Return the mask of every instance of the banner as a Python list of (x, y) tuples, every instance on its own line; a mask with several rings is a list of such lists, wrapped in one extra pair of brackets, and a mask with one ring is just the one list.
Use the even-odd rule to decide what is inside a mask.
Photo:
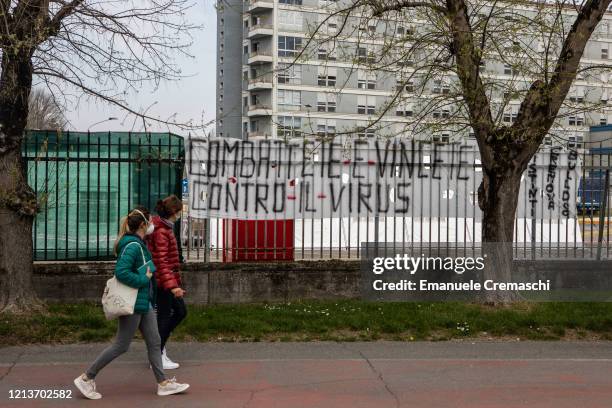
[[(482, 218), (477, 202), (477, 191), (482, 179), (482, 169), (477, 148), (469, 144), (435, 144), (398, 138), (388, 139), (334, 139), (329, 141), (299, 140), (288, 142), (277, 140), (246, 141), (226, 138), (191, 138), (186, 140), (187, 167), (189, 182), (190, 215), (199, 218), (268, 219), (329, 218), (365, 216)], [(523, 175), (517, 216), (521, 218), (548, 219), (564, 219), (576, 217), (576, 190), (579, 184), (580, 165), (577, 153), (557, 147), (543, 150), (536, 155)]]

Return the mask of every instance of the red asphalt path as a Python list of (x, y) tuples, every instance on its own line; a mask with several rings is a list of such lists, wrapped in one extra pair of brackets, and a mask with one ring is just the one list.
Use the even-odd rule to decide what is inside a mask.
[[(101, 401), (85, 401), (74, 388), (72, 381), (105, 345), (10, 348), (0, 349), (0, 407), (90, 406), (101, 407), (213, 407), (232, 408), (371, 407), (500, 408), (505, 407), (612, 408), (612, 343), (518, 343), (400, 343), (378, 342), (373, 343), (312, 343), (172, 344), (174, 358), (184, 363), (181, 368), (167, 373), (192, 386), (186, 395), (156, 397), (154, 378), (145, 361), (146, 356), (142, 344), (134, 344), (131, 351), (101, 372), (97, 378), (98, 390), (104, 395)], [(8, 399), (10, 390), (41, 389), (73, 389), (72, 400), (44, 400)]]

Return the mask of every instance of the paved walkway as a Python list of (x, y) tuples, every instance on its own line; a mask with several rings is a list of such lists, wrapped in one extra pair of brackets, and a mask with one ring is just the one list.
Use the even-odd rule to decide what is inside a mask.
[[(475, 342), (404, 343), (384, 342), (358, 343), (314, 343), (252, 343), (170, 344), (171, 356), (184, 364), (171, 374), (192, 384), (188, 394), (161, 398), (154, 395), (154, 380), (146, 362), (143, 343), (134, 343), (130, 351), (99, 374), (98, 389), (105, 397), (99, 401), (84, 401), (73, 388), (72, 381), (105, 345), (31, 346), (0, 349), (0, 407), (58, 407), (69, 406), (114, 407), (213, 407), (232, 408), (371, 407), (500, 408), (505, 407), (612, 408), (612, 342)], [(10, 389), (59, 389), (73, 390), (72, 400), (9, 400)]]

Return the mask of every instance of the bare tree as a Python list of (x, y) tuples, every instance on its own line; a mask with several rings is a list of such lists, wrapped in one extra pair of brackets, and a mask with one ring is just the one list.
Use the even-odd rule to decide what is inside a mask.
[(20, 156), (23, 137), (27, 123), (29, 107), (28, 102), (33, 85), (47, 88), (61, 105), (76, 101), (83, 95), (121, 108), (130, 114), (141, 116), (146, 120), (160, 121), (170, 126), (191, 127), (193, 123), (174, 120), (162, 120), (142, 114), (130, 107), (126, 100), (127, 92), (136, 92), (146, 81), (158, 84), (162, 81), (181, 78), (181, 68), (173, 62), (177, 55), (188, 56), (187, 48), (191, 43), (190, 32), (196, 27), (188, 22), (187, 15), (192, 5), (189, 0), (127, 0), (116, 2), (96, 0), (0, 0), (0, 226), (0, 310), (21, 311), (40, 306), (32, 286), (32, 221), (38, 209), (36, 196), (27, 183), (26, 172)]
[(64, 115), (63, 109), (59, 105), (50, 93), (41, 89), (33, 89), (29, 96), (28, 111), (27, 129), (32, 130), (63, 130), (67, 123), (67, 120)]
[[(593, 108), (584, 104), (582, 98), (567, 98), (577, 75), (598, 75), (609, 66), (580, 65), (588, 41), (610, 5), (611, 0), (551, 1), (507, 0), (501, 1), (463, 0), (354, 0), (347, 2), (331, 3), (329, 13), (313, 26), (295, 62), (311, 58), (319, 50), (337, 50), (336, 58), (351, 62), (350, 70), (373, 70), (397, 78), (397, 88), (370, 119), (367, 127), (380, 131), (389, 125), (384, 116), (395, 109), (410, 110), (410, 117), (396, 118), (403, 126), (401, 133), (431, 135), (443, 131), (474, 135), (480, 152), (483, 169), (483, 180), (478, 190), (478, 203), (483, 213), (483, 242), (491, 261), (486, 270), (487, 276), (500, 280), (510, 279), (512, 256), (511, 250), (521, 177), (546, 136), (557, 131), (560, 119)], [(510, 78), (501, 80), (486, 70), (486, 63), (505, 64)], [(505, 302), (516, 298), (507, 292), (488, 293), (486, 301)], [(404, 106), (414, 103), (419, 106), (409, 109)], [(355, 133), (353, 128), (339, 133)], [(507, 116), (508, 109), (516, 110)]]

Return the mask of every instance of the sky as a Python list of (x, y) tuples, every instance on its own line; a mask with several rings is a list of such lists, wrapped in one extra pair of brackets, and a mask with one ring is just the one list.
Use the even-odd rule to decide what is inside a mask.
[[(178, 111), (180, 119), (192, 119), (198, 123), (211, 121), (215, 117), (216, 85), (216, 12), (213, 0), (197, 0), (190, 16), (191, 23), (202, 25), (202, 29), (194, 32), (194, 43), (189, 51), (194, 58), (181, 58), (174, 61), (181, 64), (186, 77), (181, 80), (163, 83), (156, 90), (151, 86), (142, 88), (138, 95), (131, 95), (128, 100), (133, 108), (139, 111), (148, 109), (147, 113), (155, 117), (167, 117)], [(101, 102), (89, 101), (82, 101), (79, 105), (66, 112), (69, 123), (69, 129), (81, 131), (109, 131), (144, 131), (142, 120), (134, 121), (133, 117), (125, 120), (125, 112)], [(152, 124), (148, 125), (148, 131), (168, 131), (166, 126)], [(108, 121), (92, 126), (97, 122), (105, 120), (116, 116), (118, 120)], [(178, 130), (179, 135), (187, 132)]]

